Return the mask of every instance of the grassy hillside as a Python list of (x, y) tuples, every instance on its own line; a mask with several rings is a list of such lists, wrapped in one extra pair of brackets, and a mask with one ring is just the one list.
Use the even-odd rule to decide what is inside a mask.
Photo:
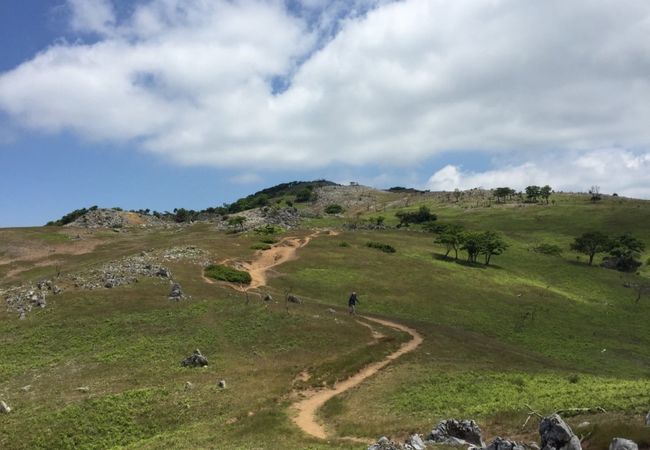
[[(277, 267), (268, 290), (277, 301), (267, 305), (255, 294), (245, 295), (222, 284), (207, 284), (200, 264), (180, 259), (167, 264), (190, 300), (175, 302), (167, 300), (170, 286), (167, 280), (144, 278), (131, 285), (93, 291), (69, 289), (59, 296), (48, 298), (49, 306), (18, 321), (16, 313), (0, 310), (0, 397), (15, 409), (11, 414), (0, 416), (0, 448), (111, 448), (330, 449), (365, 448), (346, 440), (317, 441), (306, 436), (291, 423), (289, 408), (295, 389), (329, 385), (393, 351), (407, 336), (390, 329), (379, 330), (387, 337), (374, 342), (366, 327), (349, 318), (345, 310), (348, 292), (359, 291), (361, 312), (391, 318), (415, 328), (425, 337), (424, 344), (360, 386), (328, 402), (320, 415), (337, 435), (375, 438), (382, 434), (399, 437), (412, 430), (427, 431), (440, 419), (453, 416), (477, 418), (489, 436), (498, 434), (529, 439), (536, 436), (535, 424), (521, 431), (528, 405), (543, 413), (565, 408), (601, 406), (608, 415), (577, 417), (571, 423), (589, 419), (592, 449), (619, 431), (650, 445), (650, 432), (643, 429), (641, 416), (650, 406), (650, 295), (635, 303), (636, 293), (623, 285), (650, 279), (648, 265), (643, 265), (638, 276), (590, 266), (567, 248), (575, 236), (595, 229), (614, 236), (628, 231), (650, 245), (650, 202), (611, 198), (595, 204), (583, 196), (555, 195), (555, 205), (488, 205), (468, 198), (457, 203), (435, 194), (395, 193), (378, 205), (347, 210), (344, 217), (328, 216), (306, 220), (303, 228), (284, 235), (305, 236), (314, 225), (339, 228), (339, 235), (316, 238), (298, 252), (299, 258)], [(206, 251), (210, 262), (249, 260), (260, 237), (254, 234), (223, 234), (206, 223), (169, 230), (86, 231), (55, 227), (0, 230), (0, 288), (55, 275), (73, 273), (146, 250), (192, 245)], [(344, 225), (382, 214), (388, 225), (396, 225), (395, 211), (416, 209), (426, 203), (442, 223), (459, 223), (469, 230), (493, 230), (502, 233), (510, 247), (487, 268), (442, 259), (443, 249), (434, 243), (434, 235), (414, 227), (403, 229), (345, 231)], [(211, 363), (206, 369), (181, 368), (179, 362), (198, 347)], [(561, 256), (548, 256), (530, 250), (540, 243), (556, 244), (565, 249)], [(280, 300), (288, 289), (306, 301), (287, 308)], [(392, 245), (397, 252), (386, 253), (366, 245), (371, 241)], [(227, 389), (216, 387), (219, 379), (227, 380)], [(298, 377), (305, 370), (312, 376), (308, 380)]]

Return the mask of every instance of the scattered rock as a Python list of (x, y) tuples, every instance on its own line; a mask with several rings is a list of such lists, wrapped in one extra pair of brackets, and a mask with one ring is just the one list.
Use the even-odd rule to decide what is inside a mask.
[(7, 414), (11, 412), (12, 410), (4, 401), (0, 401), (0, 413), (3, 414)]
[(182, 290), (180, 285), (177, 283), (172, 284), (172, 288), (168, 297), (170, 300), (174, 300), (178, 301), (184, 299), (185, 297)]
[(86, 393), (90, 392), (90, 388), (87, 386), (79, 386), (81, 387), (77, 387), (75, 390), (79, 392)]
[(472, 444), (478, 447), (483, 447), (484, 445), (482, 440), (480, 427), (472, 420), (465, 420), (459, 421), (455, 419), (448, 419), (440, 422), (435, 429), (432, 430), (427, 440), (436, 443), (441, 443), (453, 445), (463, 445)]
[(646, 416), (645, 420), (645, 424), (646, 426), (650, 426), (650, 410)]
[(265, 302), (269, 302), (273, 301), (273, 299), (271, 295), (267, 293), (267, 294), (264, 295), (263, 300)]
[(470, 449), (476, 450), (527, 450), (529, 447), (519, 443), (498, 437), (496, 437), (491, 443), (481, 449), (479, 449), (476, 447), (470, 447)]
[(63, 226), (65, 227), (96, 228), (111, 228), (118, 232), (120, 228), (131, 227), (144, 227), (163, 226), (168, 224), (164, 221), (154, 216), (112, 209), (98, 209), (89, 211), (72, 222)]
[(202, 355), (199, 349), (195, 349), (193, 354), (182, 361), (181, 364), (184, 367), (203, 367), (208, 365), (208, 359)]
[(407, 439), (404, 446), (405, 450), (425, 450), (425, 444), (422, 439), (420, 435), (416, 433), (414, 433)]
[(156, 273), (156, 276), (163, 278), (171, 278), (171, 273), (168, 268), (160, 267)]
[(222, 389), (226, 389), (226, 381), (224, 380), (219, 380), (218, 383), (218, 387)]
[(292, 294), (288, 294), (287, 297), (287, 301), (291, 303), (301, 304), (302, 302), (300, 298)]
[(336, 314), (336, 311), (332, 308), (328, 308), (328, 312), (332, 314)]
[(386, 437), (381, 437), (377, 442), (377, 443), (372, 445), (367, 448), (367, 450), (401, 450), (397, 445), (391, 441)]
[(558, 414), (543, 418), (540, 424), (539, 429), (542, 450), (581, 450), (581, 446), (579, 438), (573, 433), (571, 429), (562, 419)]
[(29, 392), (31, 390), (32, 386), (31, 385), (27, 385), (20, 388), (20, 390), (24, 392)]
[(188, 390), (192, 390), (194, 388), (194, 384), (189, 381), (186, 381), (185, 385), (185, 389)]
[(638, 450), (638, 445), (634, 442), (630, 440), (622, 438), (614, 438), (610, 444), (609, 450)]

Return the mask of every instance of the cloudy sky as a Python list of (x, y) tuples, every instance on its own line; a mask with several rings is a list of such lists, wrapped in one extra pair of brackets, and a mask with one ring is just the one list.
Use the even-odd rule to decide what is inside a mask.
[(435, 190), (550, 184), (557, 190), (584, 191), (596, 183), (603, 191), (650, 199), (650, 2), (644, 0), (340, 0), (2, 0), (0, 10), (0, 226), (38, 224), (78, 207), (93, 205), (170, 210), (177, 206), (200, 208), (217, 205), (275, 183), (297, 179), (327, 178), (342, 182), (354, 180), (380, 187), (404, 185)]

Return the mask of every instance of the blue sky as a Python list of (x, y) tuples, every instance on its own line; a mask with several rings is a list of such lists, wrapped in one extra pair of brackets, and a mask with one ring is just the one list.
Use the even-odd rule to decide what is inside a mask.
[(603, 191), (650, 199), (650, 106), (645, 99), (650, 98), (650, 5), (645, 0), (616, 2), (488, 0), (366, 0), (344, 1), (302, 0), (243, 0), (204, 2), (193, 0), (56, 0), (5, 0), (0, 3), (0, 135), (0, 226), (38, 225), (78, 207), (94, 205), (169, 210), (180, 206), (197, 209), (221, 204), (273, 184), (299, 179), (328, 178), (342, 183), (353, 180), (379, 187), (404, 185), (437, 190), (442, 189), (550, 184), (559, 190), (585, 191), (595, 184)]

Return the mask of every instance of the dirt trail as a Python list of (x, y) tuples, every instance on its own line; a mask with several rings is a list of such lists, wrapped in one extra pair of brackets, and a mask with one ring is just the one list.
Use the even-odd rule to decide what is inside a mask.
[(312, 239), (320, 234), (320, 232), (315, 232), (303, 238), (298, 238), (294, 237), (286, 238), (274, 245), (268, 250), (261, 251), (259, 255), (251, 262), (242, 264), (242, 268), (250, 273), (252, 280), (250, 284), (246, 287), (246, 290), (252, 290), (266, 285), (267, 279), (267, 271), (274, 267), (297, 258), (297, 250), (307, 245)]
[(293, 408), (299, 413), (293, 419), (296, 424), (305, 432), (315, 437), (325, 440), (328, 436), (324, 426), (317, 421), (316, 416), (317, 410), (333, 397), (342, 393), (358, 385), (382, 369), (392, 361), (407, 353), (416, 349), (423, 341), (422, 336), (414, 329), (388, 320), (362, 316), (366, 320), (378, 323), (382, 325), (403, 331), (411, 335), (412, 339), (404, 344), (396, 351), (389, 355), (384, 359), (369, 365), (365, 367), (349, 378), (336, 384), (334, 388), (308, 392), (307, 397), (293, 404)]
[[(305, 392), (306, 397), (294, 403), (293, 407), (298, 413), (293, 419), (297, 426), (308, 434), (321, 439), (327, 439), (327, 433), (323, 425), (317, 421), (316, 412), (321, 407), (330, 399), (358, 385), (401, 356), (415, 350), (423, 341), (422, 336), (414, 329), (389, 320), (363, 316), (359, 318), (408, 333), (413, 339), (401, 345), (399, 349), (380, 361), (368, 365), (352, 376), (336, 384), (333, 389), (314, 390)], [(305, 246), (315, 237), (323, 232), (317, 231), (303, 238), (291, 237), (284, 239), (270, 249), (260, 252), (254, 260), (249, 263), (245, 263), (241, 266), (250, 273), (252, 281), (244, 290), (255, 289), (266, 285), (267, 279), (267, 272), (274, 267), (297, 258), (297, 250)], [(358, 321), (370, 329), (373, 339), (380, 339), (384, 336), (369, 324)], [(365, 442), (362, 438), (345, 438), (360, 442)], [(329, 236), (336, 236), (338, 232), (328, 231)], [(213, 281), (203, 276), (204, 280), (209, 283), (213, 283)]]

